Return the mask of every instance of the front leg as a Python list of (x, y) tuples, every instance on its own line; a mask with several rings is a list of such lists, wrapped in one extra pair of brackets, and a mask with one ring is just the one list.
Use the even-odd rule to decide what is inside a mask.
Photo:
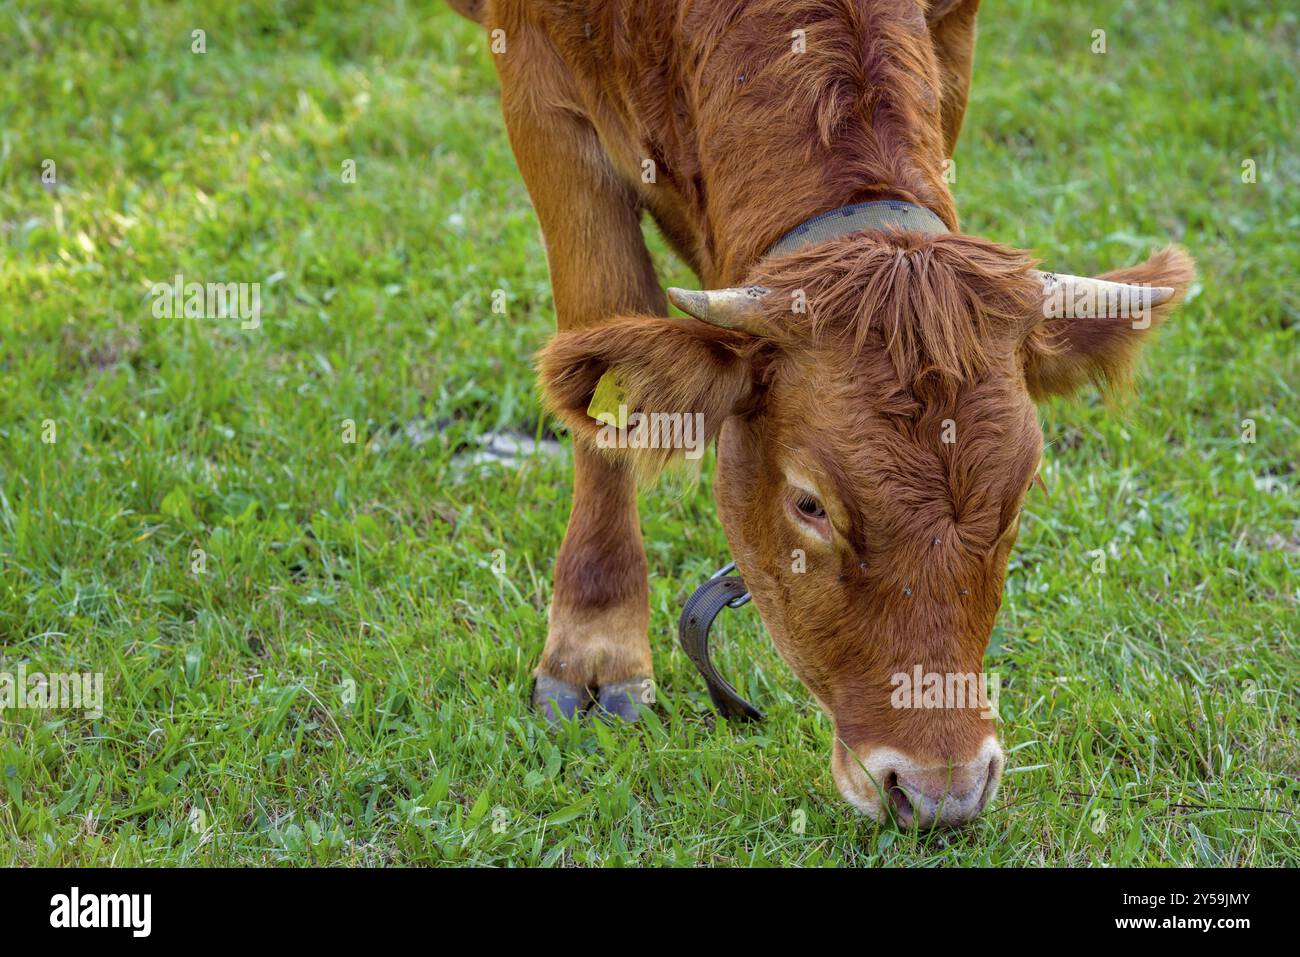
[(640, 531), (634, 480), (628, 470), (575, 442), (575, 480), (570, 519), (556, 563), (554, 590), (546, 643), (538, 669), (533, 703), (553, 721), (557, 712), (567, 717), (594, 699), (606, 711), (632, 721), (638, 716), (638, 703), (649, 703), (653, 686), (653, 671), (647, 634), (649, 615), (647, 569)]
[[(617, 177), (593, 127), (584, 119), (569, 74), (541, 30), (530, 23), (527, 5), (495, 5), (508, 38), (507, 54), (497, 57), (506, 123), (515, 156), (531, 196), (544, 235), (559, 330), (596, 326), (620, 313), (667, 314), (667, 306), (640, 230), (640, 203), (633, 190)], [(635, 481), (629, 470), (575, 443), (573, 508), (557, 560), (547, 639), (536, 674), (533, 702), (551, 720), (572, 715), (595, 702), (606, 711), (631, 720), (652, 697), (653, 669), (647, 633), (649, 619), (647, 569), (639, 525)]]

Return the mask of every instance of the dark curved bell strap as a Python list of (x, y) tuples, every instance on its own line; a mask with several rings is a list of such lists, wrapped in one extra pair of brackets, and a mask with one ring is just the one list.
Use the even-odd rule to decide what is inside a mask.
[(708, 641), (711, 624), (724, 607), (737, 607), (748, 600), (748, 593), (742, 578), (723, 574), (735, 566), (732, 564), (700, 586), (687, 601), (679, 619), (679, 641), (684, 651), (700, 672), (706, 682), (710, 696), (717, 710), (728, 720), (762, 720), (764, 714), (745, 699), (717, 672), (710, 659)]

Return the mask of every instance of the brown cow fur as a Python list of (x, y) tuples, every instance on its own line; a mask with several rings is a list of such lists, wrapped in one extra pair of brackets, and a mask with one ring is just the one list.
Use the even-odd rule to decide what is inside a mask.
[[(645, 561), (636, 514), (635, 477), (652, 475), (676, 456), (671, 450), (598, 450), (587, 405), (603, 372), (616, 368), (631, 409), (703, 413), (707, 435), (719, 438), (716, 500), (732, 551), (779, 650), (835, 721), (837, 760), (881, 744), (940, 765), (969, 759), (993, 728), (975, 712), (895, 710), (889, 706), (889, 675), (920, 664), (930, 671), (980, 672), (1024, 498), (1043, 448), (1033, 402), (1091, 381), (1115, 384), (1126, 380), (1139, 348), (1173, 305), (1156, 309), (1149, 330), (1112, 318), (1047, 321), (1029, 254), (961, 233), (943, 170), (963, 121), (973, 53), (976, 0), (924, 4), (911, 0), (488, 0), (481, 21), (507, 44), (496, 56), (506, 126), (544, 232), (560, 332), (538, 359), (547, 403), (576, 434), (574, 507), (557, 564), (550, 628), (538, 673), (591, 689), (651, 673)], [(755, 283), (771, 289), (758, 335), (724, 330), (693, 320), (671, 319), (639, 231), (645, 209), (706, 287)], [(777, 259), (764, 251), (790, 227), (829, 209), (882, 197), (926, 205), (953, 230), (946, 235), (858, 234)], [(1185, 252), (1171, 248), (1108, 278), (1186, 288), (1194, 270)], [(810, 488), (826, 514), (815, 521), (797, 513)], [(791, 48), (795, 30), (804, 30), (805, 51)]]

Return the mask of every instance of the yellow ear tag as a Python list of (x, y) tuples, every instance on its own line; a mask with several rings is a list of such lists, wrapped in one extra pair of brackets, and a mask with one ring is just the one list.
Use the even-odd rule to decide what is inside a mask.
[(607, 425), (616, 424), (618, 428), (624, 428), (626, 424), (626, 394), (614, 369), (610, 368), (599, 380), (587, 409), (588, 416)]

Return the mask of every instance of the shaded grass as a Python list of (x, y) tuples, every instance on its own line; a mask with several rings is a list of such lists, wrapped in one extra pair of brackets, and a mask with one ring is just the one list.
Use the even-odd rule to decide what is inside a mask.
[[(710, 465), (698, 490), (653, 489), (642, 497), (661, 708), (640, 728), (573, 726), (549, 738), (524, 705), (544, 634), (550, 567), (567, 518), (569, 467), (541, 457), (516, 470), (463, 471), (454, 455), (488, 430), (544, 431), (529, 367), (554, 322), (538, 230), (502, 130), (491, 63), (480, 33), (439, 6), (123, 4), (103, 2), (0, 8), (0, 394), (0, 670), (102, 671), (106, 713), (3, 711), (0, 721), (0, 860), (7, 863), (964, 864), (1297, 864), (1297, 410), (1297, 16), (1265, 4), (1001, 3), (983, 12), (977, 73), (954, 185), (966, 230), (1036, 250), (1051, 266), (1087, 273), (1130, 262), (1172, 239), (1198, 256), (1203, 280), (1149, 355), (1140, 393), (1120, 411), (1088, 397), (1043, 409), (1048, 495), (1030, 501), (987, 666), (1002, 675), (1002, 733), (1012, 767), (995, 808), (959, 834), (905, 834), (855, 818), (835, 794), (828, 767), (830, 726), (773, 651), (752, 608), (721, 623), (720, 666), (770, 717), (756, 729), (715, 723), (702, 684), (670, 638), (681, 601), (727, 554), (712, 506)], [(263, 324), (153, 317), (149, 286), (174, 277), (263, 283)], [(689, 274), (650, 236), (663, 283), (691, 284)], [(403, 437), (413, 421), (433, 437), (419, 446)], [(193, 29), (206, 29), (207, 53), (190, 53)], [(1096, 28), (1107, 29), (1107, 54), (1089, 51)], [(1240, 181), (1244, 159), (1255, 160), (1257, 183)]]

